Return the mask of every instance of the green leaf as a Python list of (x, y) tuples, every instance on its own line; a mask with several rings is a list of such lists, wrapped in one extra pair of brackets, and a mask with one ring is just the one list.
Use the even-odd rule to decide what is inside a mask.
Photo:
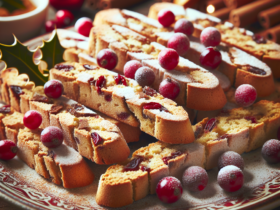
[(0, 7), (4, 7), (5, 8), (11, 13), (16, 10), (19, 9), (26, 9), (26, 8), (22, 0), (0, 0)]
[(54, 67), (55, 65), (59, 63), (64, 62), (63, 57), (63, 56), (65, 49), (62, 47), (58, 38), (57, 32), (56, 29), (53, 33), (53, 34), (49, 41), (44, 41), (43, 39), (43, 45), (39, 48), (41, 48), (42, 54), (41, 60), (45, 61), (46, 62), (49, 69)]
[(0, 59), (6, 63), (6, 67), (11, 68), (15, 68), (18, 70), (19, 74), (27, 74), (29, 77), (30, 81), (32, 81), (37, 85), (44, 85), (44, 83), (48, 81), (48, 75), (42, 74), (39, 69), (37, 65), (36, 66), (33, 60), (33, 56), (34, 52), (32, 52), (25, 46), (18, 41), (16, 37), (14, 37), (15, 41), (13, 45), (8, 45), (0, 44), (0, 53), (1, 51)]

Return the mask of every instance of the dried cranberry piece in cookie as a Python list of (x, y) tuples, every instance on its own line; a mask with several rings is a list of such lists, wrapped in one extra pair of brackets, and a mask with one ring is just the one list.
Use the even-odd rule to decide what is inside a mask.
[(124, 79), (126, 78), (121, 75), (119, 73), (118, 76), (114, 76), (115, 81), (118, 86), (118, 84), (122, 85), (120, 84), (127, 86), (128, 86), (127, 83), (126, 79)]
[(10, 86), (10, 87), (12, 91), (16, 96), (16, 97), (20, 98), (18, 97), (23, 94), (25, 93), (23, 92), (21, 87), (13, 85)]
[(121, 113), (117, 115), (118, 118), (122, 120), (126, 120), (130, 115), (130, 114), (125, 112), (121, 112)]
[(165, 164), (168, 165), (168, 161), (172, 159), (174, 159), (179, 156), (183, 154), (181, 151), (179, 151), (171, 153), (171, 155), (163, 158), (162, 159)]
[(93, 132), (92, 134), (91, 132), (91, 136), (94, 144), (96, 146), (103, 143), (103, 140), (97, 132)]
[(10, 105), (5, 105), (0, 108), (0, 113), (6, 114), (4, 113), (10, 113), (11, 112), (11, 108)]
[(65, 64), (58, 64), (54, 66), (55, 69), (60, 70), (69, 71), (74, 69), (74, 66)]
[(143, 107), (143, 109), (159, 109), (161, 111), (169, 112), (165, 107), (160, 104), (156, 102), (152, 102), (145, 104)]
[(247, 120), (251, 121), (251, 123), (257, 123), (257, 121), (256, 117), (252, 116), (245, 116), (244, 118)]
[(106, 82), (106, 80), (104, 76), (101, 76), (96, 80), (95, 85), (97, 89), (98, 94), (101, 94), (102, 93), (101, 88), (105, 86)]
[(267, 41), (263, 36), (259, 35), (253, 35), (252, 37), (253, 41), (254, 41), (258, 44), (266, 44), (267, 42)]
[(157, 95), (157, 91), (150, 87), (146, 86), (145, 86), (143, 90), (144, 93), (149, 96), (156, 96)]
[(92, 65), (86, 64), (84, 64), (83, 67), (87, 70), (93, 70), (97, 69), (97, 67)]
[(124, 172), (131, 171), (135, 171), (139, 170), (139, 166), (142, 161), (144, 161), (144, 158), (140, 156), (137, 157), (133, 159), (125, 166), (123, 170)]
[(246, 70), (252, 73), (262, 75), (266, 75), (266, 71), (264, 71), (264, 70), (257, 67), (252, 66), (248, 65), (247, 64), (245, 68), (248, 69)]
[(151, 170), (151, 169), (145, 166), (140, 166), (140, 168), (143, 172), (144, 171), (150, 172)]
[(211, 132), (214, 128), (216, 124), (217, 120), (215, 118), (211, 118), (210, 121), (209, 119), (205, 126), (204, 131), (205, 132)]

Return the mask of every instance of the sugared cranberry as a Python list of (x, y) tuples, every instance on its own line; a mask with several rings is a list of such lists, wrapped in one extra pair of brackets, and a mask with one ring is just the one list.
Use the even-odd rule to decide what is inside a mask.
[(169, 111), (163, 106), (159, 103), (155, 102), (151, 102), (146, 104), (143, 106), (143, 109), (160, 109), (158, 110), (167, 112)]
[(23, 122), (25, 126), (26, 127), (30, 129), (36, 129), (40, 127), (38, 126), (40, 126), (42, 122), (42, 118), (41, 114), (37, 111), (33, 110), (30, 110), (25, 113), (23, 118)]
[(153, 70), (148, 67), (142, 67), (138, 69), (135, 74), (135, 79), (138, 83), (140, 85), (143, 87), (145, 86), (149, 86), (152, 85), (155, 80), (155, 74)]
[(144, 159), (145, 158), (138, 156), (140, 157), (137, 157), (133, 159), (125, 166), (123, 170), (124, 172), (131, 171), (135, 171), (139, 170), (139, 166), (140, 164)]
[(210, 132), (215, 128), (217, 120), (214, 118), (210, 118), (212, 119), (209, 119), (205, 126), (204, 131), (205, 132)]
[(142, 67), (142, 65), (139, 61), (135, 60), (130, 60), (132, 61), (129, 61), (125, 64), (124, 69), (124, 75), (128, 78), (134, 79), (135, 78), (135, 74), (138, 69)]
[(92, 132), (94, 133), (91, 133), (91, 135), (94, 145), (97, 146), (98, 144), (102, 144), (103, 140), (100, 135), (96, 132)]
[(183, 191), (183, 189), (181, 183), (178, 179), (174, 177), (169, 176), (160, 180), (157, 185), (156, 190), (157, 195), (160, 200), (165, 203), (173, 203), (177, 201), (181, 198)]
[(236, 102), (239, 106), (246, 107), (247, 107), (253, 104), (255, 101), (257, 97), (257, 93), (255, 88), (251, 85), (247, 84), (243, 84), (238, 87), (235, 92), (235, 98)]
[(208, 48), (204, 49), (200, 56), (200, 61), (201, 65), (212, 70), (216, 69), (220, 64), (222, 60), (222, 57), (220, 52), (215, 48), (211, 47), (206, 47)]
[(194, 28), (193, 23), (183, 18), (181, 19), (180, 19), (175, 23), (174, 27), (174, 31), (175, 33), (179, 33), (179, 32), (184, 34), (188, 36), (192, 35), (194, 31)]
[(220, 156), (218, 160), (218, 168), (220, 169), (224, 167), (229, 165), (233, 165), (241, 169), (242, 171), (244, 168), (244, 161), (240, 154), (237, 153), (233, 151), (227, 151)]
[(57, 23), (58, 23), (63, 26), (67, 26), (71, 24), (71, 23), (74, 19), (74, 16), (70, 11), (66, 10), (59, 10), (58, 12), (57, 10), (56, 17)]
[(46, 21), (45, 25), (45, 29), (47, 33), (49, 32), (53, 32), (51, 31), (55, 30), (55, 28), (61, 28), (62, 26), (55, 20), (49, 20), (47, 21)]
[(268, 141), (263, 145), (262, 150), (261, 152), (264, 159), (269, 163), (279, 163), (280, 161), (280, 141), (278, 140), (273, 139)]
[(123, 76), (119, 74), (117, 75), (119, 76), (114, 76), (114, 77), (116, 84), (120, 84), (125, 86), (129, 86), (127, 84), (126, 78)]
[(169, 160), (174, 159), (177, 157), (182, 155), (183, 153), (180, 151), (175, 152), (171, 153), (171, 155), (166, 157), (163, 157), (162, 159), (165, 164), (168, 165)]
[(233, 165), (229, 165), (224, 167), (219, 171), (217, 179), (220, 186), (222, 188), (226, 191), (230, 192), (234, 192), (240, 189), (243, 185), (244, 180), (243, 173), (241, 169)]
[(208, 180), (208, 175), (205, 169), (202, 168), (198, 166), (192, 166), (188, 168), (187, 168), (184, 173), (182, 179), (184, 189), (185, 188), (189, 190), (194, 192), (201, 191), (207, 186)]
[(99, 52), (97, 55), (97, 62), (100, 67), (110, 70), (113, 70), (116, 66), (118, 62), (118, 58), (116, 54), (113, 50), (109, 49), (104, 49), (100, 51)]
[(95, 85), (97, 89), (98, 94), (101, 94), (102, 93), (101, 88), (105, 86), (106, 82), (106, 80), (104, 76), (102, 75), (103, 76), (98, 76), (100, 77), (96, 80)]
[(75, 30), (80, 34), (84, 36), (89, 37), (90, 32), (92, 27), (93, 27), (93, 24), (91, 19), (86, 17), (81, 17), (83, 18), (78, 19), (75, 24)]
[(60, 97), (62, 94), (64, 90), (62, 82), (58, 80), (52, 79), (45, 83), (44, 88), (44, 93), (50, 98), (55, 98), (55, 99)]
[(63, 133), (61, 129), (57, 127), (54, 126), (50, 126), (46, 128), (41, 132), (41, 140), (44, 145), (49, 148), (55, 148), (61, 145), (63, 141)]
[(173, 22), (174, 24), (175, 18), (175, 16), (173, 12), (172, 11), (163, 9), (164, 10), (161, 10), (158, 14), (158, 19), (159, 23), (165, 27), (167, 27), (171, 25)]
[(10, 105), (5, 105), (0, 108), (0, 113), (7, 114), (5, 113), (10, 113), (11, 112), (11, 108)]
[(165, 97), (173, 100), (179, 95), (180, 91), (180, 87), (177, 81), (173, 80), (169, 78), (168, 78), (164, 80), (160, 83), (159, 89), (159, 93)]
[(252, 38), (257, 44), (263, 44), (267, 43), (267, 41), (263, 36), (259, 35), (253, 35)]
[(211, 46), (214, 47), (220, 44), (221, 40), (221, 34), (216, 28), (212, 27), (207, 27), (202, 31), (200, 36), (200, 40), (203, 45), (207, 47)]
[(172, 70), (178, 65), (179, 61), (179, 55), (174, 49), (170, 49), (166, 48), (161, 51), (158, 56), (159, 64), (160, 62), (161, 67), (167, 70)]
[(190, 46), (190, 42), (188, 37), (185, 34), (181, 33), (176, 33), (168, 40), (167, 47), (176, 50), (177, 53), (181, 56), (185, 55), (187, 52)]
[(0, 142), (0, 159), (3, 160), (9, 160), (13, 158), (14, 158), (17, 153), (17, 147), (15, 143), (9, 140), (3, 140), (1, 141)]
[(252, 116), (245, 116), (244, 118), (247, 120), (251, 121), (251, 123), (257, 123), (257, 121), (256, 117)]

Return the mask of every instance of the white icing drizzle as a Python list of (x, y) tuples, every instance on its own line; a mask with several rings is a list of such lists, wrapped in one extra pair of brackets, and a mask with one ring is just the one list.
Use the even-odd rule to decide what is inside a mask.
[(152, 42), (151, 45), (155, 47), (156, 49), (161, 51), (162, 50), (166, 48), (166, 47), (156, 42)]
[(158, 32), (155, 34), (163, 40), (168, 41), (174, 34), (173, 30), (172, 32)]
[(121, 97), (124, 97), (126, 99), (131, 99), (136, 97), (136, 95), (133, 88), (131, 87), (116, 87), (118, 86), (114, 87), (114, 89), (113, 89), (115, 94)]
[(185, 11), (184, 7), (183, 7), (179, 5), (173, 4), (172, 6), (168, 8), (169, 10), (173, 12), (175, 16), (185, 16)]
[(140, 61), (149, 59), (153, 59), (154, 57), (148, 54), (142, 53), (132, 52), (128, 52), (127, 55), (134, 59), (136, 59)]
[(234, 25), (231, 23), (227, 21), (224, 23), (224, 27), (225, 26), (228, 28), (234, 28)]
[(88, 83), (91, 78), (92, 80), (93, 76), (85, 72), (83, 72), (79, 74), (77, 80), (78, 81), (84, 83)]
[(199, 19), (207, 19), (214, 22), (219, 23), (222, 21), (218, 18), (201, 12), (197, 10), (191, 8), (187, 8), (185, 13), (187, 17), (187, 19), (191, 21), (195, 21)]
[(156, 27), (157, 28), (163, 28), (163, 27), (157, 20), (146, 17), (146, 16), (139, 13), (127, 10), (126, 11), (125, 9), (121, 11), (126, 15), (134, 18), (139, 20), (140, 21), (152, 26)]
[(128, 27), (132, 29), (133, 30), (140, 32), (142, 31), (144, 27), (140, 24), (139, 24), (128, 22)]

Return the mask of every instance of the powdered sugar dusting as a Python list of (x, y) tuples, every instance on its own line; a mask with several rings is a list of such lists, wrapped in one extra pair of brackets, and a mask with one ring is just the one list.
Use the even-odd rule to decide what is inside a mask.
[(131, 99), (136, 97), (136, 95), (133, 88), (129, 87), (114, 87), (114, 93), (119, 96), (122, 97), (124, 97), (126, 99)]
[(127, 53), (128, 57), (132, 58), (130, 59), (135, 59), (139, 61), (150, 59), (153, 59), (154, 57), (148, 54), (143, 53), (129, 52)]
[(208, 15), (197, 10), (191, 8), (187, 8), (185, 13), (187, 17), (187, 19), (191, 21), (195, 21), (199, 19), (207, 19), (214, 22), (219, 23), (222, 21), (220, 19), (210, 15)]
[(162, 50), (166, 48), (166, 47), (156, 42), (152, 42), (151, 45), (153, 46), (158, 50)]
[(218, 161), (218, 167), (221, 168), (222, 168), (228, 165), (233, 165), (240, 168), (242, 171), (244, 168), (244, 161), (242, 157), (237, 153), (233, 151), (228, 151), (224, 153), (220, 156), (220, 157)]
[(158, 32), (155, 34), (163, 40), (167, 42), (168, 42), (168, 40), (176, 33), (172, 32)]
[(219, 81), (220, 84), (223, 90), (227, 90), (229, 89), (231, 85), (229, 80), (228, 77), (227, 77), (222, 73), (216, 70), (215, 70), (211, 72), (214, 76), (216, 76)]
[(93, 76), (85, 72), (83, 72), (79, 74), (77, 80), (78, 81), (84, 83), (88, 83), (91, 78), (92, 80)]
[(159, 109), (153, 109), (149, 110), (149, 111), (156, 115), (168, 120), (172, 120), (176, 121), (179, 120), (183, 120), (187, 118), (184, 116), (174, 115), (168, 112), (157, 110)]
[(77, 163), (81, 161), (82, 160), (82, 156), (75, 150), (74, 149), (63, 144), (62, 145), (56, 148), (52, 149), (53, 150), (55, 154), (55, 158), (54, 158), (56, 163), (63, 165), (69, 165)]
[(144, 28), (142, 25), (130, 22), (128, 22), (129, 29), (130, 27), (131, 29), (136, 31), (141, 32)]

